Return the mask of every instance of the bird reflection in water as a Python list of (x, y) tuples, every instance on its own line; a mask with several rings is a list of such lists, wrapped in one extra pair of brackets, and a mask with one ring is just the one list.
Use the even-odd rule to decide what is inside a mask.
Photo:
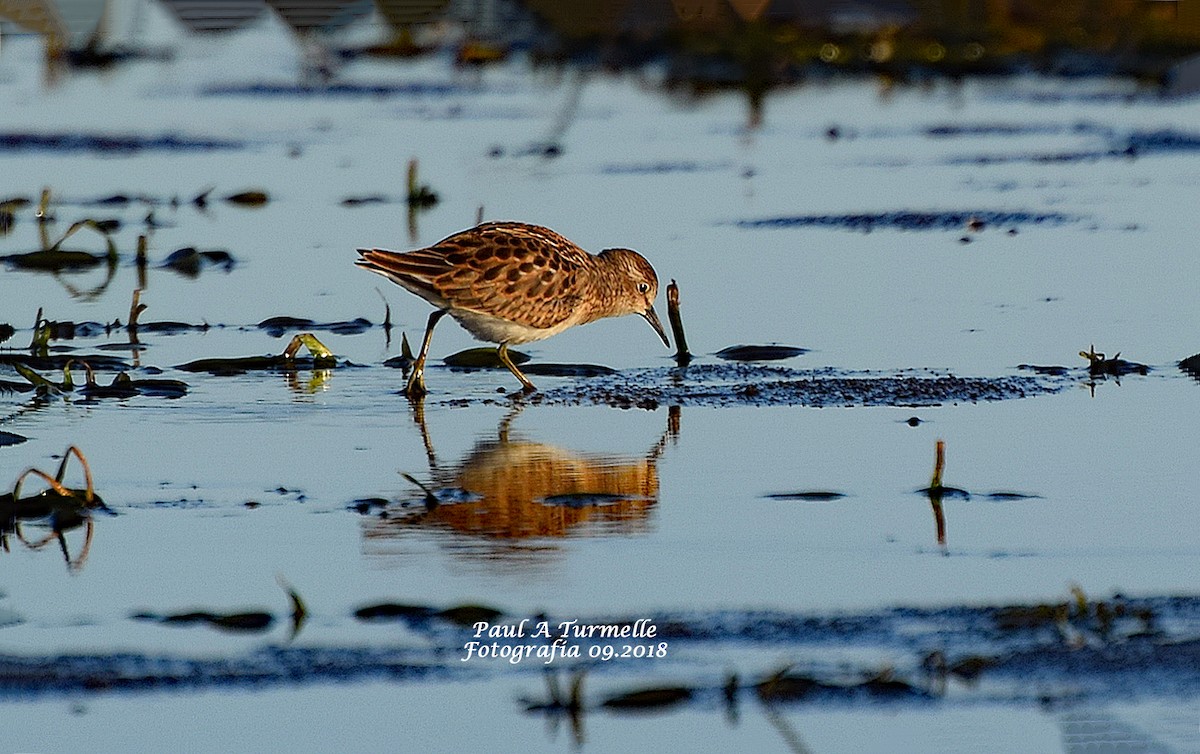
[(659, 492), (658, 461), (668, 441), (678, 435), (679, 407), (670, 408), (667, 428), (643, 455), (626, 457), (585, 453), (527, 439), (510, 430), (519, 408), (501, 420), (495, 436), (481, 437), (462, 461), (447, 467), (439, 462), (427, 429), (421, 401), (413, 401), (413, 415), (424, 440), (430, 468), (429, 483), (417, 482), (424, 491), (424, 503), (387, 503), (364, 523), (364, 537), (378, 555), (398, 552), (388, 544), (416, 531), (438, 531), (457, 536), (438, 542), (469, 557), (510, 560), (515, 564), (528, 564), (555, 558), (559, 550), (545, 540), (573, 536), (599, 536), (639, 534), (649, 531)]

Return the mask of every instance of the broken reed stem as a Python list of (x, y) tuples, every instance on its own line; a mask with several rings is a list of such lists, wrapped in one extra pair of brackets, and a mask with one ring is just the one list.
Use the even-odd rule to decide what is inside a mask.
[(39, 307), (37, 312), (29, 349), (31, 352), (39, 347), (39, 332), (42, 326), (43, 314), (43, 308)]
[(935, 466), (930, 485), (930, 490), (938, 490), (943, 487), (942, 478), (945, 462), (945, 442), (940, 439), (936, 441)]
[(141, 288), (135, 288), (133, 292), (131, 305), (127, 327), (126, 328), (130, 338), (131, 343), (138, 343), (138, 318), (141, 312), (147, 308), (147, 305), (140, 303), (140, 298)]
[(668, 317), (677, 348), (674, 358), (681, 367), (687, 365), (693, 358), (688, 349), (679, 304), (679, 287), (673, 278), (667, 288)]

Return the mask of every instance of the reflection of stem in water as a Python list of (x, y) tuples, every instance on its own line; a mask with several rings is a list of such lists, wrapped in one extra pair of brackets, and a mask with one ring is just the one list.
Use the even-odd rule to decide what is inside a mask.
[(575, 119), (578, 111), (587, 74), (583, 68), (577, 68), (574, 72), (574, 76), (568, 90), (567, 97), (552, 124), (547, 138), (545, 142), (546, 146), (557, 145)]
[(148, 239), (145, 234), (140, 234), (138, 238), (135, 260), (137, 272), (138, 284), (138, 288), (144, 290), (147, 286), (147, 253)]
[(929, 487), (927, 492), (934, 515), (937, 541), (938, 545), (946, 552), (946, 526), (942, 502), (944, 494), (942, 479), (945, 462), (945, 442), (938, 438), (935, 449), (935, 466)]
[(811, 750), (806, 746), (798, 734), (773, 704), (764, 702), (763, 707), (766, 718), (777, 731), (790, 751), (799, 754), (811, 754)]

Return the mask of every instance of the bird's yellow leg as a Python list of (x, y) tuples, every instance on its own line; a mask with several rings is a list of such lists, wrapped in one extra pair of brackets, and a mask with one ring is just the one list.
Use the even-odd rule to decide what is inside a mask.
[(507, 344), (501, 343), (498, 349), (498, 357), (500, 360), (522, 384), (524, 392), (532, 392), (536, 391), (536, 387), (528, 379), (516, 366), (512, 361), (508, 354), (508, 348)]
[(427, 326), (419, 353), (413, 365), (413, 370), (406, 385), (405, 392), (410, 397), (424, 396), (427, 392), (424, 379), (424, 369), (427, 355), (430, 347), (433, 330), (440, 319), (448, 313), (449, 309), (442, 309), (432, 312), (428, 320)]

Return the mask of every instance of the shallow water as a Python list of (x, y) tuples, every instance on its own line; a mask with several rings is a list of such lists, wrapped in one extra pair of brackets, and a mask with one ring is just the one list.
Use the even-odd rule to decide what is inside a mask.
[[(585, 684), (584, 749), (673, 748), (850, 751), (1069, 751), (1089, 736), (1176, 751), (1200, 751), (1195, 670), (1172, 663), (1198, 636), (1194, 612), (1170, 607), (1172, 595), (1194, 600), (1198, 513), (1192, 504), (1196, 383), (1174, 365), (1195, 351), (1197, 257), (1191, 253), (1197, 104), (1138, 92), (1123, 82), (1006, 79), (883, 90), (872, 81), (836, 81), (773, 93), (757, 130), (738, 94), (686, 102), (662, 94), (654, 75), (532, 72), (522, 56), (477, 73), (456, 72), (445, 59), (348, 65), (339, 75), (353, 86), (329, 94), (295, 92), (297, 51), (285, 31), (268, 22), (217, 42), (172, 37), (168, 23), (147, 25), (177, 46), (176, 57), (42, 84), (37, 39), (6, 37), (0, 60), (0, 133), (123, 135), (145, 140), (133, 150), (0, 145), (0, 200), (51, 189), (59, 232), (79, 217), (121, 218), (115, 274), (0, 271), (0, 320), (18, 329), (6, 346), (24, 347), (38, 306), (53, 320), (125, 322), (137, 276), (132, 253), (150, 207), (155, 215), (142, 319), (214, 324), (207, 332), (144, 334), (137, 362), (189, 383), (186, 397), (35, 401), (26, 393), (3, 393), (3, 430), (30, 438), (0, 451), (3, 484), (31, 465), (53, 472), (66, 445), (82, 447), (111, 515), (97, 514), (87, 561), (70, 573), (55, 542), (34, 551), (10, 536), (0, 581), (1, 706), (22, 723), (8, 738), (17, 749), (155, 749), (167, 737), (203, 748), (224, 748), (214, 732), (257, 749), (483, 748), (572, 749), (569, 716), (526, 713), (517, 698), (546, 696), (539, 663), (459, 662), (471, 632), (445, 623), (361, 622), (353, 611), (385, 600), (440, 608), (482, 602), (517, 620), (539, 614), (597, 624), (647, 617), (669, 637), (667, 657), (591, 663)], [(381, 365), (425, 325), (426, 305), (352, 266), (355, 246), (418, 247), (473, 224), (480, 205), (485, 217), (545, 223), (588, 248), (635, 247), (679, 285), (694, 366), (681, 374), (646, 324), (634, 318), (601, 322), (525, 348), (538, 361), (599, 363), (621, 370), (616, 378), (536, 377), (543, 395), (521, 402), (510, 374), (431, 368), (422, 412), (400, 395), (402, 372)], [(886, 668), (922, 687), (926, 654), (1014, 656), (1028, 641), (1048, 648), (1034, 688), (1009, 675), (932, 698), (827, 698), (775, 707), (742, 690), (736, 723), (719, 697), (726, 672), (750, 684), (787, 665), (825, 679), (862, 679)], [(949, 630), (950, 619), (902, 610), (1070, 602), (1072, 583), (1094, 601), (1147, 597), (1160, 617), (1157, 634), (1113, 640), (1077, 618), (1026, 636)], [(216, 376), (173, 369), (193, 359), (279, 353), (287, 342), (254, 326), (273, 315), (381, 322), (387, 299), (397, 331), (318, 335), (346, 365), (332, 371)], [(669, 623), (760, 622), (764, 609), (803, 621), (858, 616), (896, 629), (750, 640), (734, 631), (685, 640)], [(948, 377), (1034, 384), (1028, 395), (873, 401), (858, 380)], [(699, 689), (697, 699), (661, 714), (625, 717), (594, 708), (606, 693), (676, 683)], [(258, 634), (131, 620), (131, 616), (195, 610), (271, 612), (275, 624)], [(811, 351), (774, 365), (731, 367), (711, 354), (744, 342), (791, 344)], [(180, 247), (228, 250), (237, 263), (188, 278), (156, 266)], [(1090, 379), (1078, 352), (1090, 347), (1150, 365), (1149, 375)], [(947, 442), (946, 483), (973, 495), (942, 502), (944, 542), (927, 495), (936, 439)], [(409, 157), (442, 200), (409, 228), (403, 186)], [(738, 392), (780, 375), (817, 383), (820, 400)], [(0, 254), (29, 252), (39, 245), (32, 207), (19, 211)], [(1173, 648), (1141, 674), (1119, 670), (1141, 641)], [(279, 574), (299, 592), (311, 613), (294, 639)], [(445, 322), (434, 338), (435, 357), (475, 345), (459, 327)], [(1049, 652), (1077, 639), (1112, 650), (1092, 664)], [(252, 188), (269, 192), (265, 207), (233, 206), (220, 197)], [(163, 147), (163, 135), (244, 145), (209, 149)], [(1123, 148), (1165, 131), (1183, 136), (1132, 157)], [(833, 501), (771, 499), (772, 493), (841, 492)], [(431, 510), (402, 472), (435, 489), (442, 504)], [(102, 253), (102, 239), (83, 230), (66, 245)], [(90, 352), (119, 334), (56, 342)], [(555, 159), (523, 152), (553, 137), (563, 148)], [(1018, 364), (1069, 366), (1066, 376), (1033, 375)], [(608, 407), (608, 385), (642, 409)], [(117, 193), (153, 200), (94, 206)], [(376, 195), (388, 200), (347, 208), (343, 199)], [(84, 544), (79, 528), (65, 534), (73, 557)], [(63, 671), (62, 682), (36, 681), (48, 667)], [(205, 210), (189, 202), (215, 186)], [(59, 656), (90, 658), (77, 672)]]

